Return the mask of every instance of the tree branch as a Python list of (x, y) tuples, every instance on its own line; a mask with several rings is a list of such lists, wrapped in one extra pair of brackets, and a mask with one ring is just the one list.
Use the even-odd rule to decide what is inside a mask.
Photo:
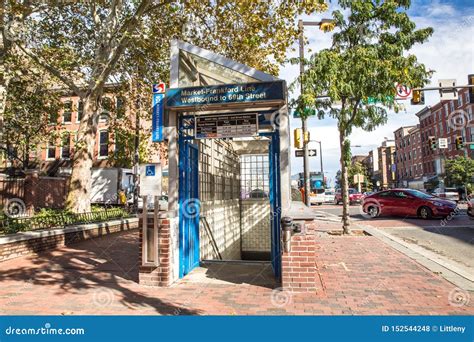
[[(95, 80), (95, 87), (102, 86), (106, 80), (123, 51), (128, 37), (135, 25), (138, 20), (144, 13), (147, 9), (151, 3), (151, 0), (142, 0), (142, 1), (135, 12), (121, 27), (114, 36), (115, 36), (121, 32), (121, 36), (117, 44), (111, 51), (110, 56), (98, 76)], [(114, 37), (111, 37), (109, 43), (110, 45), (114, 41)], [(167, 0), (160, 4), (163, 5), (170, 1)]]
[(41, 60), (38, 56), (34, 54), (28, 49), (24, 47), (20, 44), (16, 43), (20, 50), (21, 50), (38, 65), (45, 69), (50, 73), (57, 78), (71, 89), (74, 93), (80, 97), (84, 97), (85, 93), (72, 81), (65, 77), (55, 68), (46, 62)]
[(357, 109), (359, 105), (361, 100), (359, 99), (357, 99), (352, 112), (350, 117), (348, 121), (347, 122), (347, 126), (351, 126), (353, 122), (355, 119), (357, 113)]

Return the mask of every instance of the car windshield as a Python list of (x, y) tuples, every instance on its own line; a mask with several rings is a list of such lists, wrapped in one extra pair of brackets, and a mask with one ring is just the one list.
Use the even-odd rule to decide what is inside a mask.
[(435, 196), (425, 193), (421, 191), (415, 190), (406, 190), (406, 192), (415, 197), (423, 199), (430, 199), (435, 197)]
[(355, 194), (359, 192), (355, 189), (351, 188), (348, 190), (349, 194)]

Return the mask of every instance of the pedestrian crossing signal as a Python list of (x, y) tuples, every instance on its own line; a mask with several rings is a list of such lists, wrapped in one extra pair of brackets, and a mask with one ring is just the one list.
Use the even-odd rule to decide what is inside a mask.
[(424, 91), (418, 90), (413, 90), (413, 93), (411, 103), (413, 105), (424, 105), (425, 103)]
[(462, 136), (457, 136), (456, 139), (456, 149), (459, 150), (464, 149), (464, 140)]

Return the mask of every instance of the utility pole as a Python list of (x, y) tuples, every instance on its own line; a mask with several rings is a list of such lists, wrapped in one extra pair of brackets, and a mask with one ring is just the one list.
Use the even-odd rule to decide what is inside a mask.
[[(304, 201), (307, 206), (311, 205), (310, 204), (309, 200), (310, 198), (310, 178), (309, 161), (308, 146), (308, 142), (306, 138), (308, 134), (307, 127), (307, 118), (301, 113), (302, 126), (303, 136), (303, 177)], [(304, 34), (303, 32), (304, 28), (303, 21), (300, 19), (298, 22), (299, 36), (299, 49), (300, 71), (300, 90), (301, 96), (304, 92), (303, 78), (304, 72)]]

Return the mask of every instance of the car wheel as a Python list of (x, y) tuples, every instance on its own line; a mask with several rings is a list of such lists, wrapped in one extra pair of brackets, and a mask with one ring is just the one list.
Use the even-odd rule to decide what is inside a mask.
[(367, 212), (371, 218), (374, 218), (378, 217), (379, 213), (379, 208), (376, 206), (370, 206), (367, 208)]
[(433, 215), (431, 209), (429, 207), (423, 206), (418, 211), (418, 216), (423, 219), (430, 219), (432, 216)]

